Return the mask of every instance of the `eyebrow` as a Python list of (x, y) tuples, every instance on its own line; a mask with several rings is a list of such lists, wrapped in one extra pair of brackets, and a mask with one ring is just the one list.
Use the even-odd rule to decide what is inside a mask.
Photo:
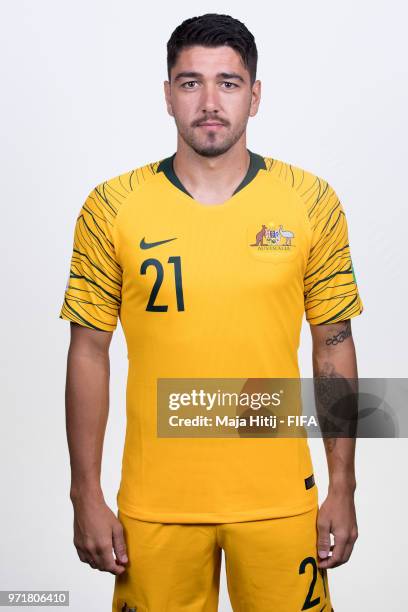
[[(174, 81), (176, 81), (182, 78), (196, 78), (204, 76), (202, 73), (191, 71), (184, 71), (179, 73), (175, 76)], [(233, 72), (221, 72), (217, 73), (216, 77), (220, 77), (224, 79), (236, 79), (242, 82), (245, 82), (242, 76), (237, 73)]]

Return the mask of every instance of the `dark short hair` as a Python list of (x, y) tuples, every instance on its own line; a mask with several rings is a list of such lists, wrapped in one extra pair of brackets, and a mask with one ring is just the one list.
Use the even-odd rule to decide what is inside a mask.
[(258, 54), (254, 36), (242, 22), (228, 15), (209, 13), (197, 17), (193, 17), (185, 20), (174, 30), (167, 44), (167, 69), (169, 82), (172, 67), (176, 64), (179, 53), (184, 48), (197, 45), (209, 47), (229, 46), (239, 53), (245, 67), (250, 73), (251, 86), (256, 79), (256, 75)]

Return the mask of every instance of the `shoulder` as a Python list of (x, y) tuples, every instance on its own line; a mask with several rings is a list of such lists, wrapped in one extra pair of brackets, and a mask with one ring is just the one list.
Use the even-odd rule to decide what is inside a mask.
[(102, 216), (107, 221), (113, 224), (120, 209), (128, 199), (130, 195), (137, 191), (142, 186), (154, 179), (157, 174), (157, 169), (161, 161), (159, 160), (132, 169), (104, 180), (94, 186), (89, 193), (80, 213), (89, 212), (90, 214)]
[(111, 201), (115, 201), (119, 204), (127, 199), (128, 195), (155, 178), (157, 174), (157, 170), (161, 160), (158, 160), (129, 170), (105, 180), (98, 184), (93, 190), (103, 195)]
[(306, 208), (309, 219), (326, 210), (327, 211), (336, 207), (341, 208), (341, 204), (337, 195), (333, 187), (326, 179), (315, 173), (302, 167), (297, 166), (286, 161), (264, 156), (267, 174), (271, 177), (271, 180), (277, 180), (288, 188), (296, 193)]

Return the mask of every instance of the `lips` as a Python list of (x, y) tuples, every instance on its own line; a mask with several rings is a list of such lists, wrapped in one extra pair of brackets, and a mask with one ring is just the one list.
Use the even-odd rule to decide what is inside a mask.
[(224, 124), (215, 122), (207, 122), (199, 124), (198, 123), (198, 127), (218, 128), (223, 127), (224, 127)]

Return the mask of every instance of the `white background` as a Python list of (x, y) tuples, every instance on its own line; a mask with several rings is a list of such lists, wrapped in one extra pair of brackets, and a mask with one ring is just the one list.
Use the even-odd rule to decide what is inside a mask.
[[(292, 163), (321, 176), (334, 187), (346, 210), (354, 267), (365, 311), (352, 321), (360, 377), (406, 377), (407, 161), (407, 10), (404, 2), (367, 1), (209, 2), (155, 2), (76, 0), (66, 3), (49, 0), (2, 2), (1, 72), (2, 266), (2, 374), (1, 479), (2, 483), (0, 589), (70, 589), (71, 610), (110, 610), (114, 577), (81, 563), (73, 546), (72, 509), (69, 498), (69, 460), (66, 442), (64, 406), (65, 364), (70, 324), (58, 318), (68, 274), (75, 218), (88, 192), (99, 182), (174, 153), (176, 132), (173, 120), (166, 114), (162, 83), (166, 76), (166, 43), (173, 29), (185, 18), (209, 12), (227, 13), (245, 22), (256, 38), (259, 54), (258, 76), (264, 85), (259, 115), (249, 121), (248, 142), (250, 150)], [(349, 563), (328, 572), (335, 612), (399, 612), (407, 608), (405, 534), (407, 440), (358, 440), (356, 500), (360, 535)], [(103, 459), (103, 486), (107, 502), (116, 511), (125, 423), (126, 348), (120, 325), (111, 347), (111, 406)], [(321, 503), (326, 493), (327, 471), (322, 440), (310, 440)], [(299, 356), (303, 376), (312, 376), (310, 330), (305, 322)], [(220, 612), (230, 610), (224, 576), (220, 598)]]

